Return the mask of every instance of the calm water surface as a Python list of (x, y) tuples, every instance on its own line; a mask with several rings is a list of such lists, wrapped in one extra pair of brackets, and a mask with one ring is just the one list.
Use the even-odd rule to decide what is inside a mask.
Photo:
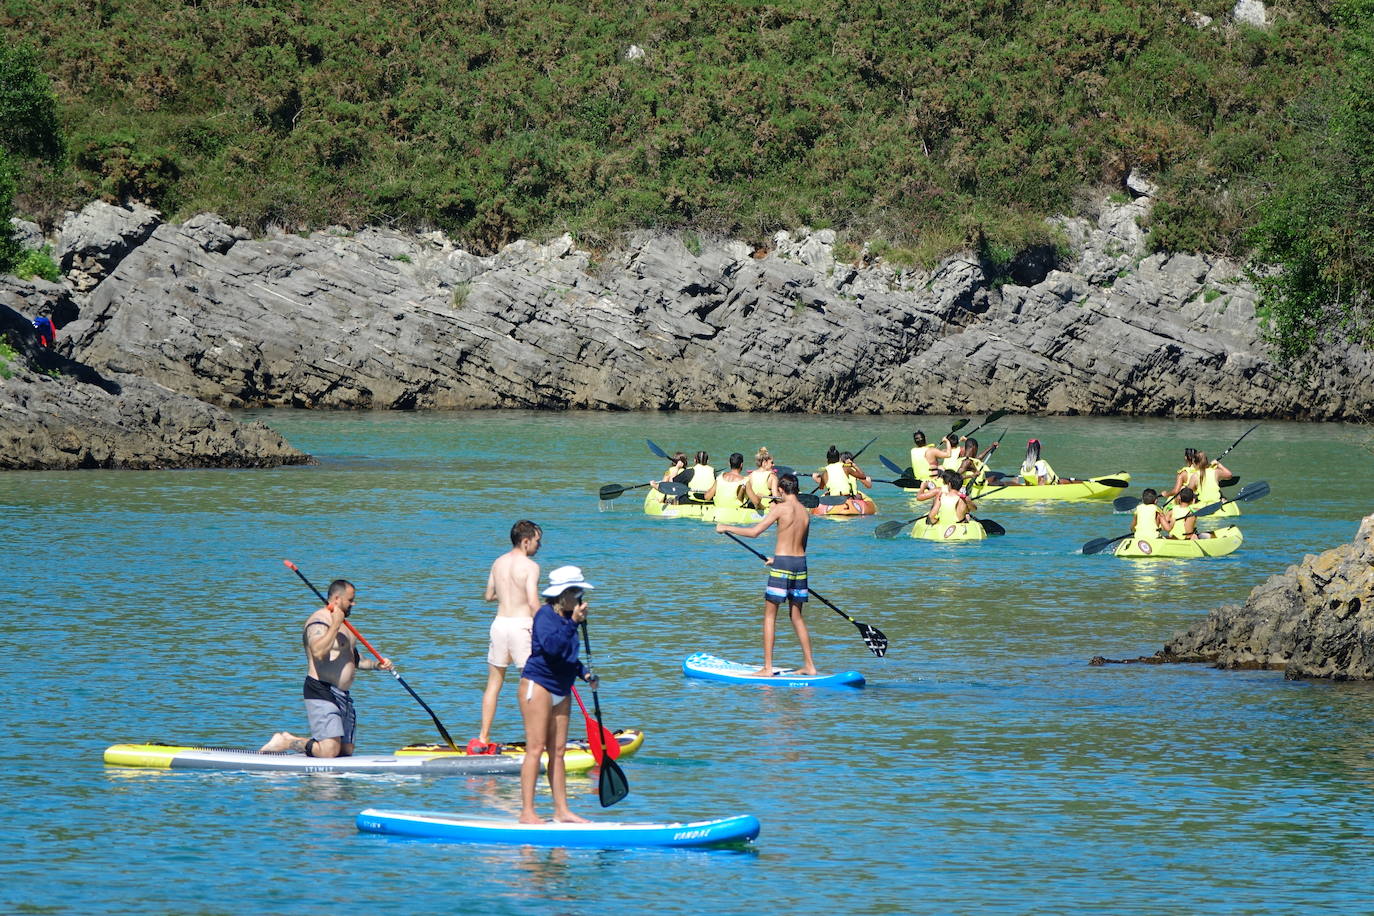
[[(266, 471), (33, 473), (0, 475), (6, 664), (0, 676), (9, 836), (0, 853), (0, 911), (33, 913), (86, 911), (319, 913), (330, 910), (503, 913), (1014, 912), (1261, 912), (1287, 900), (1312, 911), (1369, 911), (1371, 813), (1374, 807), (1374, 689), (1188, 666), (1088, 668), (1090, 656), (1151, 654), (1173, 634), (1307, 554), (1349, 541), (1374, 492), (1367, 428), (1265, 423), (1226, 462), (1247, 481), (1270, 480), (1273, 495), (1246, 508), (1243, 550), (1224, 559), (1138, 563), (1076, 553), (1085, 540), (1126, 530), (1107, 504), (985, 505), (1009, 534), (974, 546), (872, 538), (875, 523), (915, 516), (906, 498), (878, 484), (879, 519), (820, 522), (813, 527), (812, 582), (828, 598), (891, 638), (888, 658), (873, 659), (851, 625), (817, 603), (807, 612), (822, 667), (862, 669), (870, 683), (862, 692), (730, 687), (682, 679), (680, 660), (698, 649), (756, 662), (763, 572), (753, 557), (700, 522), (643, 517), (636, 490), (598, 512), (597, 486), (643, 482), (662, 468), (643, 441), (723, 456), (763, 445), (799, 468), (819, 464), (827, 444), (853, 448), (878, 435), (860, 463), (882, 477), (877, 453), (904, 461), (912, 418), (562, 413), (274, 413), (259, 414), (321, 462), (318, 467)], [(360, 587), (354, 623), (397, 664), (457, 737), (476, 735), (490, 608), (480, 600), (487, 568), (521, 515), (544, 524), (543, 569), (576, 562), (595, 584), (592, 631), (608, 725), (645, 727), (646, 747), (624, 765), (633, 792), (621, 806), (601, 814), (591, 779), (571, 779), (576, 806), (593, 816), (660, 821), (753, 812), (764, 822), (761, 838), (748, 852), (531, 850), (397, 841), (355, 833), (353, 815), (370, 805), (499, 814), (519, 807), (516, 779), (299, 777), (123, 771), (102, 766), (106, 744), (147, 739), (254, 747), (281, 727), (301, 731), (299, 627), (316, 602), (280, 562), (291, 557), (318, 584), (346, 575)], [(1220, 452), (1251, 423), (1009, 418), (999, 468), (1011, 471), (1032, 434), (1061, 474), (1132, 472), (1138, 485), (1168, 483), (1185, 444)], [(359, 676), (360, 749), (375, 753), (436, 736), (426, 715), (390, 677)], [(520, 735), (518, 711), (508, 686), (497, 737)], [(796, 660), (790, 628), (782, 628), (780, 658)], [(927, 432), (946, 429), (950, 418), (919, 418)]]

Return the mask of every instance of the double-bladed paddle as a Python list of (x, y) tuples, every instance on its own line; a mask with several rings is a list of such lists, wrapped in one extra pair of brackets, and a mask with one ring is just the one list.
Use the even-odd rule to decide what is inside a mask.
[[(858, 629), (868, 648), (876, 657), (883, 657), (886, 653), (888, 646), (888, 639), (879, 629), (858, 621), (846, 613), (808, 586), (809, 593), (851, 623)], [(724, 532), (727, 536), (762, 560), (767, 563), (767, 557), (732, 533)]]
[[(629, 490), (652, 486), (655, 484), (645, 484), (625, 486), (613, 484), (602, 486), (599, 492), (600, 500), (612, 500), (617, 498), (625, 492)], [(686, 485), (672, 481), (656, 482), (659, 492), (669, 496), (680, 497), (689, 491)]]
[(1006, 410), (999, 410), (991, 413), (977, 426), (969, 432), (966, 436), (971, 436), (973, 432), (999, 420), (1010, 412)]
[[(1258, 481), (1243, 487), (1234, 498), (1220, 501), (1194, 511), (1193, 515), (1198, 518), (1210, 515), (1222, 509), (1227, 502), (1250, 501), (1261, 498), (1270, 492), (1270, 486), (1267, 481)], [(1081, 552), (1085, 555), (1090, 555), (1098, 553), (1109, 546), (1132, 536), (1134, 531), (1111, 539), (1101, 538), (1094, 539), (1083, 545)]]
[[(389, 672), (425, 710), (430, 716), (446, 744), (455, 751), (459, 749), (450, 735), (433, 711), (410, 686), (393, 666)], [(283, 560), (285, 566), (298, 576), (323, 604), (328, 605), (328, 600), (304, 575), (291, 560)], [(346, 618), (343, 624), (368, 650), (380, 662), (384, 660), (380, 653), (368, 642)]]
[[(1131, 512), (1141, 501), (1134, 497), (1122, 496), (1113, 501), (1114, 512)], [(1247, 430), (1215, 459), (1218, 463), (1236, 447), (1261, 424), (1255, 424)], [(1218, 487), (1224, 487), (1233, 486), (1239, 482), (1239, 475), (1235, 475), (1227, 481), (1219, 482)], [(1171, 495), (1164, 505), (1166, 506), (1175, 498)]]
[[(629, 792), (628, 782), (623, 771), (615, 760), (612, 754), (608, 753), (599, 760), (600, 768), (598, 791), (599, 801), (603, 808), (612, 806), (625, 798)], [(597, 687), (593, 687), (592, 692), (597, 724), (602, 735), (608, 734), (603, 724)], [(581, 625), (583, 643), (587, 657), (587, 666), (589, 678), (591, 677), (591, 652), (586, 620)]]

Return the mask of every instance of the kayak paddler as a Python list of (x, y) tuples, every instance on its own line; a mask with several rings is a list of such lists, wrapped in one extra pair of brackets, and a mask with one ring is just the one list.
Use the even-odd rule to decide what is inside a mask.
[(944, 442), (939, 445), (928, 445), (923, 430), (918, 429), (913, 434), (913, 447), (910, 452), (911, 462), (911, 477), (924, 483), (929, 481), (928, 486), (935, 486), (935, 475), (940, 466), (940, 461), (949, 457), (949, 451)]
[(944, 527), (966, 521), (975, 507), (964, 492), (960, 490), (961, 478), (957, 472), (950, 470), (942, 470), (936, 478), (938, 487), (919, 493), (916, 498), (920, 501), (934, 500), (927, 517), (927, 523), (932, 526)]
[(549, 586), (541, 592), (546, 601), (535, 614), (531, 635), (531, 651), (522, 673), (519, 689), (520, 704), (526, 732), (526, 751), (521, 771), (521, 823), (544, 823), (534, 809), (534, 797), (543, 754), (548, 752), (547, 776), (554, 803), (554, 820), (558, 822), (585, 823), (586, 819), (575, 814), (568, 808), (564, 755), (567, 742), (572, 687), (576, 678), (583, 678), (593, 690), (598, 687), (596, 675), (589, 676), (579, 657), (579, 626), (587, 619), (588, 605), (585, 592), (593, 588), (577, 566), (562, 566), (549, 573)]
[(1167, 498), (1174, 498), (1180, 490), (1186, 487), (1192, 490), (1196, 495), (1201, 482), (1201, 473), (1196, 467), (1196, 460), (1197, 450), (1191, 447), (1185, 447), (1184, 452), (1185, 463), (1176, 473), (1175, 485), (1163, 494)]
[(963, 483), (969, 486), (981, 486), (986, 482), (987, 470), (986, 460), (998, 447), (996, 441), (991, 445), (980, 455), (978, 451), (979, 442), (971, 436), (963, 440), (961, 444), (961, 462), (957, 470)]
[(690, 500), (697, 502), (706, 502), (710, 499), (705, 495), (713, 486), (716, 476), (714, 468), (709, 464), (709, 456), (706, 451), (702, 450), (696, 453), (693, 466), (690, 470), (690, 476), (687, 481)]
[(705, 500), (712, 503), (718, 509), (729, 511), (737, 509), (743, 505), (746, 477), (742, 472), (743, 454), (736, 452), (728, 457), (728, 469), (716, 478), (704, 495)]
[(1133, 511), (1133, 524), (1131, 537), (1135, 539), (1153, 540), (1164, 537), (1169, 529), (1167, 516), (1157, 507), (1158, 493), (1154, 488), (1145, 488), (1141, 496), (1141, 502)]
[(391, 659), (360, 658), (352, 632), (342, 626), (356, 602), (356, 588), (347, 580), (337, 579), (330, 584), (326, 593), (327, 604), (313, 612), (305, 623), (301, 637), (308, 661), (308, 671), (304, 683), (303, 695), (311, 736), (304, 738), (285, 731), (275, 733), (259, 752), (303, 751), (307, 756), (322, 758), (352, 756), (355, 747), (356, 715), (350, 691), (357, 670), (390, 670), (393, 666)]
[(756, 453), (756, 469), (750, 472), (745, 483), (745, 497), (754, 508), (763, 509), (765, 502), (775, 501), (779, 498), (776, 473), (774, 469), (774, 460), (766, 446), (761, 446)]
[[(685, 454), (680, 451), (675, 453), (668, 458), (669, 463), (660, 481), (650, 481), (649, 485), (658, 493), (658, 483), (670, 481), (687, 484), (693, 474), (687, 469), (687, 459)], [(678, 501), (676, 497), (663, 495), (659, 499), (665, 504), (673, 504)]]
[(1194, 539), (1209, 538), (1213, 536), (1211, 532), (1198, 532), (1196, 528), (1196, 515), (1194, 514), (1198, 500), (1192, 489), (1185, 486), (1178, 490), (1174, 506), (1164, 514), (1164, 521), (1168, 528), (1168, 537), (1174, 539)]
[(1234, 476), (1232, 472), (1218, 461), (1211, 461), (1205, 452), (1199, 451), (1196, 455), (1195, 467), (1198, 473), (1198, 486), (1196, 492), (1198, 500), (1204, 505), (1209, 505), (1223, 500), (1220, 491), (1220, 482), (1229, 479)]
[(750, 527), (716, 525), (716, 532), (751, 538), (757, 537), (771, 526), (777, 525), (775, 555), (765, 560), (770, 569), (764, 596), (763, 645), (763, 665), (754, 674), (770, 678), (775, 672), (772, 659), (776, 632), (776, 617), (780, 604), (785, 602), (789, 605), (791, 621), (802, 649), (804, 664), (797, 672), (809, 675), (819, 674), (813, 660), (810, 636), (802, 614), (808, 597), (806, 550), (809, 532), (810, 513), (798, 500), (799, 484), (795, 474), (784, 474), (778, 480), (780, 499), (767, 512), (761, 521)]
[(851, 502), (863, 502), (864, 498), (859, 492), (859, 484), (870, 490), (873, 482), (854, 462), (854, 455), (847, 451), (841, 452), (834, 444), (828, 448), (826, 467), (812, 475), (812, 479), (830, 495), (846, 497), (846, 507)]

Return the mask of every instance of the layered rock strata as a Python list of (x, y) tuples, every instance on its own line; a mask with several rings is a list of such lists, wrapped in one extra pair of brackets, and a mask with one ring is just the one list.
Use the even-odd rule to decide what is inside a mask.
[(952, 257), (930, 271), (896, 269), (882, 260), (837, 261), (833, 232), (780, 233), (766, 253), (736, 242), (700, 242), (693, 236), (644, 236), (601, 258), (563, 237), (543, 246), (520, 241), (487, 258), (463, 251), (439, 234), (416, 236), (378, 230), (253, 237), (211, 215), (150, 227), (147, 213), (102, 214), (96, 205), (73, 218), (58, 247), (64, 264), (81, 265), (83, 282), (98, 278), (66, 338), (71, 356), (105, 371), (131, 372), (217, 405), (395, 409), (504, 407), (882, 412), (989, 412), (1349, 419), (1366, 415), (1374, 403), (1374, 353), (1335, 346), (1305, 374), (1277, 366), (1265, 355), (1254, 317), (1254, 294), (1234, 264), (1199, 256), (1146, 255), (1138, 220), (1149, 204), (1143, 199), (1105, 208), (1099, 218), (1060, 221), (1074, 254), (1057, 268), (1055, 256), (1025, 257), (998, 280), (974, 257)]

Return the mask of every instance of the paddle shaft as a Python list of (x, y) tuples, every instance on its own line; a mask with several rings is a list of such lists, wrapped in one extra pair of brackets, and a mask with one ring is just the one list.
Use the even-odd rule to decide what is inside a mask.
[[(872, 632), (882, 642), (884, 647), (883, 652), (879, 652), (870, 645), (870, 650), (880, 657), (885, 654), (887, 639), (882, 633), (875, 628), (859, 622), (829, 601), (808, 584), (808, 592), (838, 614), (860, 629), (862, 634), (865, 630)], [(768, 558), (763, 554), (732, 533), (725, 532), (727, 536), (762, 560), (767, 564)]]
[[(453, 739), (432, 709), (416, 692), (393, 667), (388, 671), (423, 708), (430, 716), (445, 743), (455, 751), (459, 750)], [(323, 604), (328, 605), (328, 600), (304, 575), (292, 561), (284, 560), (284, 564), (298, 576)], [(368, 650), (379, 662), (386, 661), (383, 657), (372, 645), (346, 618), (343, 622), (347, 628)]]
[[(599, 799), (603, 807), (609, 807), (624, 798), (629, 792), (628, 782), (622, 770), (612, 755), (607, 754), (599, 761), (601, 768), (599, 779)], [(592, 678), (591, 669), (591, 651), (588, 630), (584, 619), (580, 625), (583, 643), (587, 658), (588, 676)], [(602, 717), (597, 687), (593, 686), (592, 692), (597, 724), (603, 736), (607, 734)]]

